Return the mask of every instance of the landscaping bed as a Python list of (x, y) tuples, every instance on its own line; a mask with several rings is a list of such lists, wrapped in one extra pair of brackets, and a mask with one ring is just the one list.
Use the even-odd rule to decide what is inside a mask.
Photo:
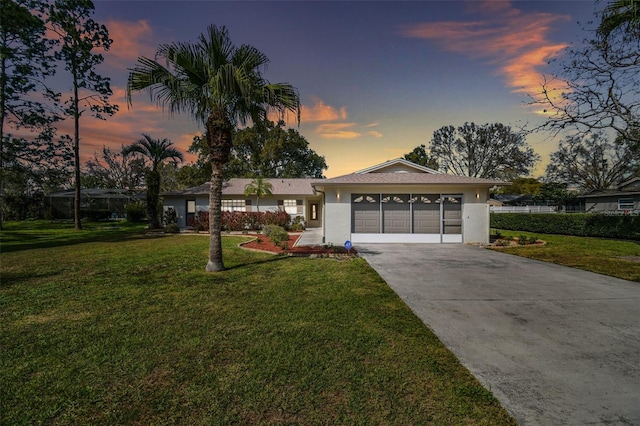
[(345, 247), (328, 245), (306, 246), (293, 247), (302, 234), (297, 233), (295, 234), (289, 234), (289, 238), (287, 242), (283, 242), (280, 246), (274, 243), (267, 237), (261, 234), (247, 235), (254, 238), (249, 241), (239, 244), (243, 248), (253, 250), (269, 252), (278, 254), (296, 256), (323, 257), (354, 257), (357, 253), (355, 249), (346, 250)]

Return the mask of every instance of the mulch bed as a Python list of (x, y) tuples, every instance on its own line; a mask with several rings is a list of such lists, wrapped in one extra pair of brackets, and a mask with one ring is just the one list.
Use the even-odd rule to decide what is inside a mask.
[(239, 245), (243, 248), (254, 250), (270, 252), (278, 254), (296, 256), (327, 257), (352, 257), (356, 255), (355, 249), (347, 250), (342, 247), (320, 246), (307, 246), (293, 247), (301, 234), (290, 234), (289, 239), (285, 246), (286, 250), (275, 244), (267, 237), (263, 235), (246, 235), (256, 238)]

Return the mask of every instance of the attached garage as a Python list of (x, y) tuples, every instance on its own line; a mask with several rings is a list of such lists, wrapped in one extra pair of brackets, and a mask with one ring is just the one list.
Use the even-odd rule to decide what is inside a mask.
[(313, 182), (316, 190), (324, 194), (324, 232), (325, 242), (341, 245), (348, 240), (354, 243), (442, 243), (489, 242), (489, 211), (487, 203), (489, 187), (505, 184), (500, 181), (449, 175), (411, 163), (403, 159), (397, 159), (344, 176)]

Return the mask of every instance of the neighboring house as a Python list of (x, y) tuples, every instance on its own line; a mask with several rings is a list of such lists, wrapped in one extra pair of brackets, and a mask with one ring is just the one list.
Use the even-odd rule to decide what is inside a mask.
[[(342, 245), (348, 240), (354, 243), (436, 243), (489, 242), (489, 207), (487, 203), (491, 186), (509, 184), (501, 181), (444, 174), (402, 159), (395, 159), (351, 174), (329, 179), (267, 179), (273, 185), (272, 196), (260, 198), (260, 211), (281, 209), (287, 211), (294, 217), (299, 214), (304, 217), (308, 227), (323, 227), (323, 242)], [(188, 225), (197, 211), (208, 210), (209, 183), (199, 187), (163, 194), (165, 209), (171, 207), (177, 210), (180, 228)], [(252, 179), (231, 179), (223, 189), (223, 210), (255, 211), (255, 197), (244, 197), (244, 188)]]
[(577, 197), (584, 202), (586, 212), (598, 212), (619, 213), (623, 214), (635, 211), (640, 213), (640, 177), (637, 177), (620, 184), (617, 188), (603, 191), (596, 191)]
[[(123, 189), (106, 189), (85, 188), (81, 189), (80, 205), (81, 215), (90, 217), (94, 219), (104, 219), (109, 218), (116, 219), (124, 219), (126, 216), (126, 205), (133, 202), (145, 202), (146, 192)], [(74, 215), (74, 209), (75, 189), (49, 193), (45, 198), (45, 206), (51, 219), (73, 219)]]
[[(304, 217), (307, 227), (314, 228), (323, 226), (321, 220), (322, 198), (321, 194), (315, 192), (311, 184), (314, 179), (286, 179), (278, 178), (264, 179), (272, 185), (272, 195), (260, 197), (258, 201), (255, 196), (245, 196), (245, 187), (254, 180), (249, 178), (233, 178), (223, 184), (222, 205), (222, 211), (241, 211), (245, 212), (258, 211), (258, 204), (260, 212), (285, 210), (292, 218), (299, 216)], [(206, 183), (200, 186), (183, 190), (163, 193), (164, 209), (172, 208), (177, 212), (179, 228), (191, 227), (198, 211), (209, 211), (209, 194), (210, 184)]]

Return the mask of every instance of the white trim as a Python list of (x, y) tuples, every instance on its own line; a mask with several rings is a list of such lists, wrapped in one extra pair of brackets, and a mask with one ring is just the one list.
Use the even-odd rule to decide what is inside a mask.
[[(441, 243), (441, 234), (390, 234), (380, 233), (370, 234), (358, 233), (360, 234), (352, 233), (351, 238), (352, 243)], [(447, 237), (458, 237), (458, 241), (442, 241), (445, 242), (462, 242), (462, 235), (447, 235)], [(446, 238), (448, 240), (454, 238)]]

